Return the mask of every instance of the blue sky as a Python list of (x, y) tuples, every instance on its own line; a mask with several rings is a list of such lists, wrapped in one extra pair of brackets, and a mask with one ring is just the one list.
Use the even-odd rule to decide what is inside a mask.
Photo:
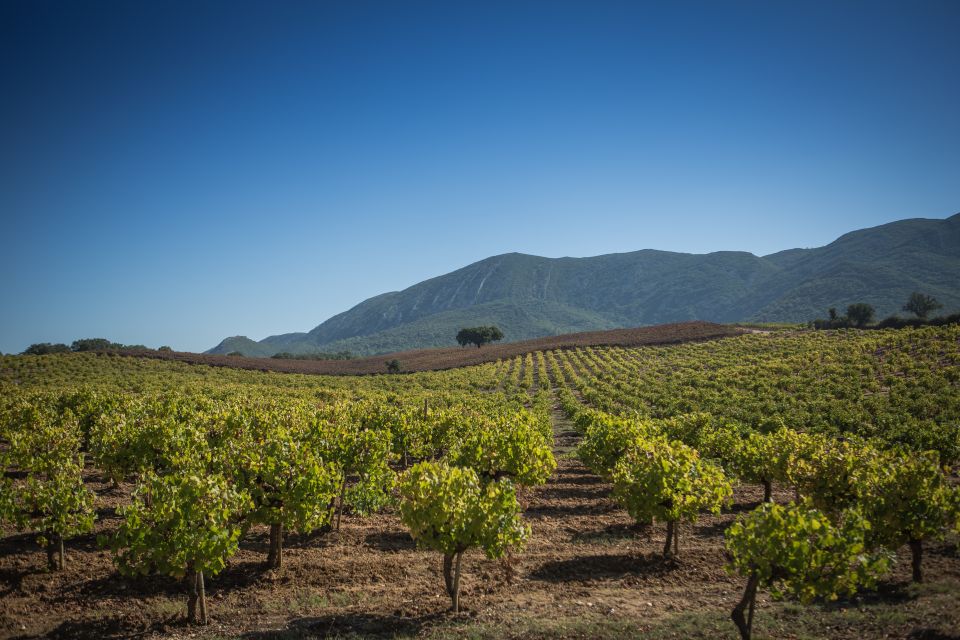
[(946, 218), (960, 207), (960, 2), (638, 2), (135, 2), (7, 0), (0, 5), (0, 352), (17, 352), (34, 342), (94, 337), (188, 350), (206, 350), (228, 334), (255, 337), (310, 328), (372, 295), (401, 288), (494, 254), (516, 251), (548, 256), (582, 256), (650, 248), (700, 253), (735, 249), (761, 253), (826, 244), (846, 231), (909, 217)]

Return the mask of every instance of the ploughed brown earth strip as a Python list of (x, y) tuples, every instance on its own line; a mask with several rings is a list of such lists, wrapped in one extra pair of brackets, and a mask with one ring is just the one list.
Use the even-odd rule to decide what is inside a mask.
[(425, 349), (398, 352), (348, 360), (292, 360), (189, 353), (185, 352), (125, 351), (125, 355), (180, 361), (189, 363), (254, 370), (309, 374), (350, 375), (386, 373), (385, 361), (397, 359), (403, 372), (410, 372), (448, 369), (480, 364), (513, 357), (535, 351), (592, 346), (636, 346), (670, 344), (715, 339), (743, 334), (745, 329), (701, 321), (692, 321), (646, 327), (566, 334), (508, 343), (486, 345), (479, 349), (473, 346)]

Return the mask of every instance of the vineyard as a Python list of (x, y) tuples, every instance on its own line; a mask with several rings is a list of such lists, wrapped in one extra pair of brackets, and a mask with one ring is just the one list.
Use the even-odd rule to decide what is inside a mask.
[(553, 342), (478, 365), (395, 375), (333, 376), (258, 371), (104, 353), (0, 356), (0, 638), (200, 637), (286, 638), (343, 637), (957, 638), (960, 627), (960, 491), (954, 469), (960, 461), (960, 326), (879, 331), (704, 333), (629, 345)]
[[(529, 352), (584, 346), (636, 346), (678, 343), (738, 335), (744, 331), (735, 327), (700, 321), (692, 321), (654, 326), (568, 334), (486, 346), (482, 349), (455, 347), (423, 349), (393, 353), (389, 356), (397, 361), (402, 371), (411, 372), (449, 369), (511, 359)], [(382, 373), (386, 372), (384, 358), (380, 356), (330, 360), (307, 360), (264, 358), (144, 350), (132, 350), (131, 355), (195, 364), (263, 371), (338, 375)]]

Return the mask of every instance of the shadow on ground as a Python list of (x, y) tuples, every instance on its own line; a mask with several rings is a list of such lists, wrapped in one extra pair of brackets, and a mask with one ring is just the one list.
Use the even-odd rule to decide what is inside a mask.
[(322, 637), (355, 638), (416, 636), (426, 627), (449, 618), (449, 613), (441, 612), (414, 617), (357, 612), (344, 614), (333, 614), (326, 616), (301, 618), (290, 622), (285, 629), (249, 632), (238, 637), (246, 640), (289, 640)]
[(529, 574), (529, 579), (550, 582), (579, 582), (586, 583), (607, 580), (615, 580), (630, 576), (641, 575), (652, 576), (665, 574), (673, 571), (676, 566), (675, 562), (665, 559), (659, 554), (644, 556), (624, 554), (608, 554), (584, 556), (549, 562), (542, 565)]
[(572, 516), (597, 515), (609, 513), (621, 508), (612, 501), (604, 500), (593, 504), (586, 502), (567, 504), (545, 505), (541, 506), (531, 507), (525, 510), (524, 516), (531, 519), (536, 519), (546, 517), (559, 518)]
[(598, 529), (585, 531), (574, 533), (571, 537), (571, 541), (577, 543), (592, 543), (610, 540), (638, 539), (648, 541), (652, 540), (653, 530), (652, 525), (646, 524), (631, 523), (629, 524), (614, 524)]
[(568, 486), (561, 485), (557, 486), (549, 486), (538, 491), (538, 495), (541, 499), (556, 500), (602, 500), (606, 498), (608, 493), (603, 487), (589, 486)]
[(174, 618), (145, 625), (140, 621), (135, 621), (128, 617), (117, 617), (93, 620), (67, 621), (50, 630), (39, 635), (29, 635), (13, 636), (10, 640), (75, 640), (130, 639), (151, 636), (157, 633), (165, 633), (179, 627), (185, 631), (193, 628), (183, 620)]
[(920, 629), (912, 631), (908, 637), (907, 635), (908, 640), (960, 640), (960, 635), (954, 634), (949, 634), (933, 629), (926, 628), (928, 629)]
[(365, 543), (368, 547), (382, 551), (393, 551), (412, 550), (416, 549), (416, 544), (409, 532), (403, 531), (388, 531), (386, 532), (379, 532), (370, 534), (365, 537)]

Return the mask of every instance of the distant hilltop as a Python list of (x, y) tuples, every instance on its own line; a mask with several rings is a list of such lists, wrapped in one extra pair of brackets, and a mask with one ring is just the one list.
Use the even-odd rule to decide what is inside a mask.
[(296, 354), (348, 352), (366, 355), (454, 344), (459, 328), (494, 324), (504, 332), (506, 342), (551, 335), (694, 320), (718, 322), (803, 322), (823, 315), (830, 306), (842, 309), (854, 301), (872, 304), (879, 317), (897, 313), (911, 293), (918, 290), (937, 298), (948, 311), (960, 310), (960, 213), (945, 219), (909, 219), (848, 233), (822, 248), (788, 250), (761, 257), (744, 251), (690, 254), (650, 250), (583, 258), (547, 258), (517, 253), (493, 256), (447, 274), (421, 282), (402, 291), (381, 294), (331, 318), (309, 332), (278, 335), (255, 341), (243, 336), (227, 338), (206, 353), (268, 357), (281, 352)]

